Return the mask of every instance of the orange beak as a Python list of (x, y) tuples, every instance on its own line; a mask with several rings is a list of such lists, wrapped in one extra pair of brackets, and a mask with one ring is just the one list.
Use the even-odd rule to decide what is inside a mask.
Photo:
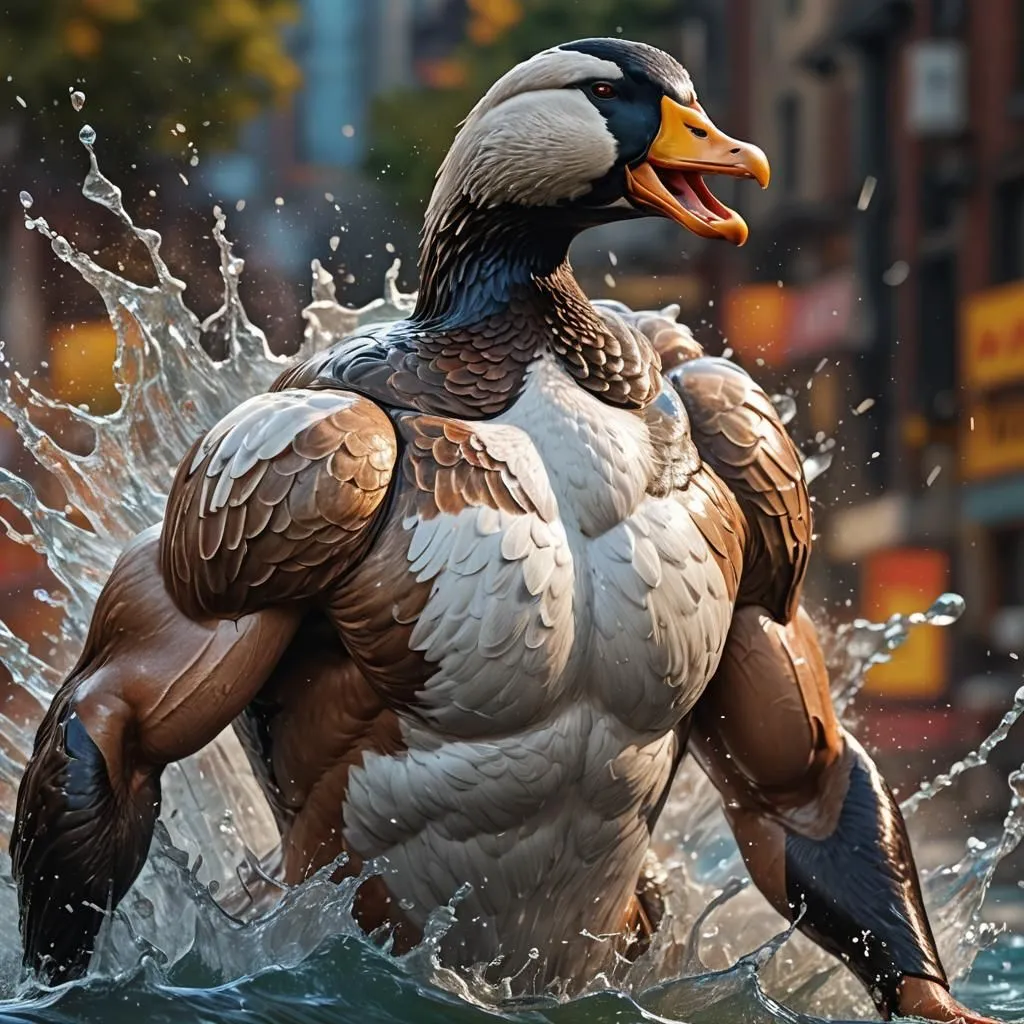
[(747, 224), (739, 214), (725, 206), (713, 195), (704, 181), (704, 175), (715, 174), (751, 178), (766, 188), (770, 178), (770, 167), (764, 152), (754, 145), (730, 138), (716, 128), (698, 104), (684, 106), (666, 96), (661, 101), (661, 127), (644, 161), (626, 171), (628, 192), (633, 201), (675, 221), (701, 237), (724, 239), (738, 245), (743, 245), (749, 235)]

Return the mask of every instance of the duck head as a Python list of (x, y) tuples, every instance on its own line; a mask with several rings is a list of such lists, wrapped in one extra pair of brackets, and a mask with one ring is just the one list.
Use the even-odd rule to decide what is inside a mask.
[(689, 74), (671, 56), (649, 45), (618, 39), (586, 39), (546, 50), (511, 69), (490, 88), (467, 117), (440, 168), (425, 221), (421, 259), (420, 316), (433, 320), (454, 303), (461, 318), (493, 312), (513, 290), (552, 273), (564, 263), (572, 237), (588, 227), (641, 216), (667, 217), (700, 236), (744, 244), (748, 231), (743, 218), (715, 198), (705, 179), (717, 175), (751, 178), (764, 187), (769, 179), (769, 162), (758, 147), (729, 137), (716, 128), (698, 102)]
[(770, 172), (766, 156), (757, 146), (728, 137), (715, 126), (699, 104), (689, 74), (671, 56), (649, 45), (618, 39), (588, 39), (565, 44), (543, 52), (516, 66), (496, 82), (469, 114), (439, 172), (430, 212), (434, 214), (460, 197), (484, 209), (508, 205), (557, 213), (556, 222), (576, 221), (580, 227), (643, 215), (668, 217), (698, 235), (744, 244), (748, 229), (742, 217), (715, 198), (705, 179), (717, 175), (751, 178), (766, 188)]

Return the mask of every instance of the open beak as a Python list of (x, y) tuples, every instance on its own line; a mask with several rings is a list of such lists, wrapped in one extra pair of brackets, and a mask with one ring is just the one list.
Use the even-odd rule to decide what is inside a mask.
[(633, 202), (674, 220), (698, 235), (709, 238), (720, 238), (741, 246), (748, 237), (748, 227), (741, 216), (721, 203), (710, 191), (704, 180), (705, 175), (714, 174), (753, 178), (765, 189), (770, 179), (770, 168), (765, 154), (756, 146), (730, 138), (717, 129), (698, 104), (684, 106), (666, 96), (661, 100), (661, 127), (643, 162), (626, 170), (628, 192)]

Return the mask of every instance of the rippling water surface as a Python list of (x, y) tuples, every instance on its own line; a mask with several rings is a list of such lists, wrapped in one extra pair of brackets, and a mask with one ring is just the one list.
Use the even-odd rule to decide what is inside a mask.
[[(421, 945), (400, 959), (361, 935), (350, 914), (357, 879), (334, 886), (324, 872), (256, 911), (228, 913), (276, 846), (273, 823), (230, 731), (209, 748), (165, 773), (163, 816), (149, 861), (133, 890), (108, 922), (89, 978), (61, 989), (40, 991), (20, 974), (16, 902), (6, 854), (0, 866), (0, 1022), (292, 1022), (521, 1021), (525, 1022), (736, 1021), (786, 1022), (819, 1017), (873, 1017), (872, 1007), (854, 978), (801, 937), (793, 936), (750, 885), (712, 789), (692, 763), (685, 763), (655, 839), (668, 880), (670, 914), (647, 954), (613, 979), (597, 976), (582, 997), (565, 1001), (556, 993), (512, 1003), (501, 986), (484, 983), (481, 969), (460, 974), (439, 967), (434, 952), (459, 902), (436, 909)], [(12, 420), (34, 457), (63, 484), (69, 505), (59, 510), (42, 505), (27, 482), (0, 467), (0, 494), (29, 520), (31, 532), (7, 531), (45, 556), (61, 588), (33, 598), (60, 608), (61, 623), (43, 659), (0, 623), (0, 656), (20, 690), (19, 716), (0, 714), (0, 846), (7, 847), (16, 788), (41, 712), (81, 647), (94, 601), (122, 545), (136, 532), (158, 521), (177, 461), (196, 436), (245, 398), (265, 388), (283, 367), (238, 301), (242, 260), (233, 255), (220, 210), (213, 213), (225, 293), (222, 308), (202, 324), (183, 302), (184, 286), (162, 261), (159, 235), (133, 224), (117, 189), (97, 168), (91, 128), (80, 135), (91, 164), (82, 192), (123, 222), (148, 249), (158, 284), (141, 286), (101, 268), (35, 213), (32, 197), (22, 193), (27, 225), (47, 237), (57, 258), (75, 268), (101, 295), (118, 336), (116, 374), (123, 407), (105, 418), (51, 400), (5, 364), (0, 367), (0, 411)], [(1003, 834), (969, 841), (959, 861), (927, 873), (923, 886), (941, 951), (960, 994), (970, 1005), (1007, 1018), (1024, 1017), (1024, 939), (981, 922), (980, 911), (992, 874), (1024, 832), (1024, 772), (1008, 777)], [(925, 612), (878, 624), (861, 621), (826, 631), (837, 706), (846, 713), (871, 663), (887, 657), (913, 628), (941, 628), (957, 620), (964, 603), (947, 593)], [(328, 345), (361, 324), (404, 316), (412, 305), (389, 274), (382, 298), (358, 311), (339, 306), (330, 275), (314, 262), (311, 304), (304, 310), (306, 353)], [(984, 761), (1024, 709), (1024, 688), (983, 746), (904, 802), (911, 834), (921, 805)], [(69, 416), (95, 439), (89, 455), (69, 453), (38, 424)], [(214, 364), (199, 342), (205, 335), (227, 343), (228, 359)], [(808, 478), (827, 469), (828, 452), (807, 452)], [(796, 414), (791, 398), (778, 399), (784, 419)], [(72, 508), (81, 513), (89, 528), (75, 525)]]

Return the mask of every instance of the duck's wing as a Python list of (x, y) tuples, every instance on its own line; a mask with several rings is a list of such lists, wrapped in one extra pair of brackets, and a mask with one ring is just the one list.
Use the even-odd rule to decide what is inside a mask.
[(235, 409), (193, 447), (180, 466), (170, 493), (161, 541), (161, 564), (167, 585), (179, 607), (192, 617), (234, 617), (284, 602), (307, 600), (319, 596), (351, 567), (372, 540), (397, 460), (397, 442), (389, 417), (370, 400), (347, 392), (295, 388), (256, 396)]
[(689, 415), (693, 439), (704, 464), (708, 465), (733, 493), (746, 521), (746, 548), (737, 604), (763, 604), (779, 622), (790, 622), (797, 608), (812, 544), (813, 521), (801, 456), (781, 421), (769, 397), (744, 370), (723, 358), (704, 357), (685, 360), (667, 372)]

